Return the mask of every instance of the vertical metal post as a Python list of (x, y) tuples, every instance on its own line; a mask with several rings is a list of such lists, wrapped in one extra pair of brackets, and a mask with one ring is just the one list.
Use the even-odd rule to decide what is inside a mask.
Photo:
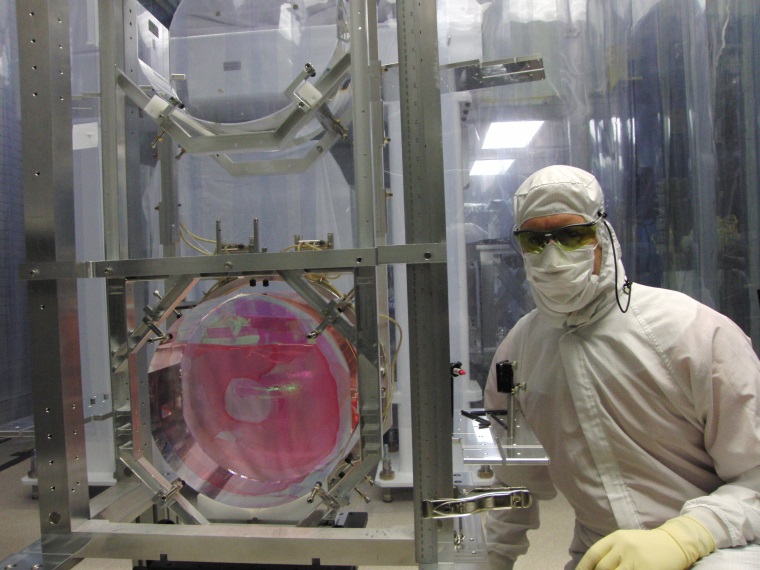
[[(449, 496), (452, 491), (451, 435), (453, 430), (451, 381), (449, 376), (448, 303), (447, 264), (415, 265), (407, 268), (407, 286), (409, 301), (409, 338), (412, 408), (415, 520), (415, 529), (418, 564), (432, 566), (453, 562), (452, 524), (421, 518), (421, 501)], [(397, 0), (400, 95), (406, 236), (408, 243), (441, 243), (445, 241), (445, 207), (436, 7), (436, 1)]]
[[(153, 254), (145, 241), (145, 228), (142, 221), (143, 216), (137, 207), (140, 203), (133, 200), (127, 201), (127, 197), (140, 195), (143, 191), (143, 181), (141, 177), (141, 120), (142, 111), (133, 103), (125, 99), (123, 94), (117, 91), (122, 112), (117, 118), (117, 125), (124, 130), (123, 138), (118, 139), (118, 148), (119, 172), (124, 171), (125, 178), (118, 188), (119, 195), (114, 199), (118, 200), (120, 231), (122, 242), (122, 258), (149, 257)], [(137, 82), (140, 67), (138, 55), (139, 31), (138, 18), (146, 11), (137, 0), (110, 0), (116, 3), (121, 11), (115, 18), (116, 25), (120, 25), (121, 32), (122, 44), (115, 46), (116, 65), (123, 59), (123, 73), (133, 80)], [(144, 287), (137, 292), (144, 304), (151, 298)]]
[(117, 460), (117, 467), (116, 480), (123, 479), (124, 470), (120, 468), (119, 449), (128, 444), (132, 439), (130, 426), (132, 422), (130, 395), (130, 361), (120, 367), (116, 366), (120, 359), (119, 350), (126, 346), (128, 351), (129, 305), (129, 285), (124, 279), (107, 279), (106, 283), (107, 291), (107, 312), (109, 335), (109, 345), (111, 357), (111, 385), (114, 414), (114, 438)]
[[(22, 114), (23, 166), (27, 261), (75, 261), (69, 22), (67, 0), (30, 0), (17, 3), (18, 37), (21, 75), (20, 92)], [(37, 456), (41, 531), (45, 545), (56, 535), (65, 535), (88, 518), (89, 497), (86, 465), (80, 363), (76, 280), (29, 282), (29, 319), (32, 385)]]
[(157, 146), (161, 176), (161, 200), (159, 214), (159, 222), (160, 242), (163, 247), (163, 257), (172, 257), (178, 255), (179, 227), (179, 210), (177, 176), (177, 160), (175, 156), (177, 146), (172, 138), (167, 135)]
[(377, 33), (377, 16), (376, 3), (365, 0), (351, 0), (351, 70), (353, 125), (353, 137), (357, 202), (357, 247), (372, 247), (385, 240), (386, 229), (385, 194), (383, 186), (383, 145), (384, 141), (381, 90), (381, 65), (378, 58)]
[(104, 215), (105, 243), (105, 259), (127, 259), (126, 212), (125, 114), (125, 98), (116, 86), (116, 69), (124, 69), (124, 24), (122, 0), (107, 0), (98, 3), (99, 62), (101, 143), (102, 184)]
[(360, 412), (359, 416), (360, 424), (362, 459), (368, 463), (366, 470), (371, 470), (379, 463), (382, 451), (382, 400), (380, 391), (378, 353), (376, 272), (375, 268), (361, 268), (354, 271), (355, 285), (357, 368)]
[[(351, 59), (351, 77), (353, 108), (353, 149), (355, 176), (356, 216), (356, 241), (358, 247), (376, 247), (378, 231), (384, 240), (384, 224), (376, 221), (376, 196), (381, 190), (378, 179), (382, 185), (382, 114), (378, 122), (377, 114), (382, 112), (379, 77), (380, 66), (377, 55), (376, 3), (368, 0), (350, 0)], [(378, 293), (384, 294), (387, 300), (386, 278), (374, 268), (357, 268), (354, 273), (355, 300), (357, 317), (357, 354), (361, 444), (363, 460), (375, 465), (380, 461), (382, 446), (382, 400), (380, 390), (380, 379), (378, 343)]]
[[(127, 157), (132, 156), (134, 166), (137, 161), (135, 136), (127, 140), (128, 116), (133, 132), (136, 120), (134, 105), (128, 102), (117, 86), (116, 79), (118, 69), (135, 76), (135, 56), (127, 58), (127, 50), (136, 51), (134, 37), (130, 37), (127, 29), (135, 33), (135, 16), (130, 6), (126, 6), (124, 0), (106, 0), (98, 3), (101, 143), (103, 214), (105, 234), (105, 259), (129, 259), (127, 189)], [(134, 285), (119, 279), (105, 281), (107, 321), (111, 359), (111, 395), (114, 411), (115, 477), (118, 482), (129, 476), (129, 469), (124, 469), (119, 456), (120, 447), (134, 444), (133, 428), (139, 429), (139, 424), (134, 424), (130, 388), (130, 377), (135, 374), (135, 358), (130, 358), (118, 371), (114, 365), (118, 358), (116, 353), (119, 348), (127, 343), (130, 319), (134, 319)]]
[[(126, 100), (117, 87), (117, 115), (114, 119), (117, 130), (117, 173), (125, 172), (116, 189), (118, 194), (112, 203), (118, 205), (122, 258), (132, 258), (152, 255), (149, 246), (145, 243), (140, 214), (135, 215), (134, 203), (127, 203), (127, 196), (135, 196), (141, 192), (140, 159), (140, 134), (141, 112), (137, 106)], [(115, 440), (128, 446), (135, 457), (151, 458), (149, 398), (148, 383), (142, 380), (147, 377), (148, 364), (146, 351), (137, 351), (112, 377), (112, 388), (121, 405), (114, 413)], [(112, 343), (117, 339), (127, 339), (143, 316), (142, 308), (156, 301), (150, 292), (152, 284), (142, 281), (132, 281), (121, 284), (109, 282), (109, 333)], [(137, 0), (108, 0), (113, 3), (114, 26), (119, 26), (113, 40), (122, 42), (114, 45), (111, 64), (117, 66), (129, 77), (136, 81), (139, 71), (138, 48), (138, 20), (145, 10)], [(173, 145), (167, 141), (159, 151), (162, 155), (162, 189), (166, 186), (170, 202), (176, 205), (175, 160), (169, 157)], [(170, 256), (176, 253), (175, 245), (165, 243), (162, 224), (161, 242), (164, 247), (163, 255)], [(129, 470), (117, 469), (117, 478), (128, 476)], [(119, 450), (117, 446), (117, 466), (122, 466), (118, 456)], [(164, 172), (163, 165), (172, 162)], [(168, 207), (176, 216), (173, 205)]]

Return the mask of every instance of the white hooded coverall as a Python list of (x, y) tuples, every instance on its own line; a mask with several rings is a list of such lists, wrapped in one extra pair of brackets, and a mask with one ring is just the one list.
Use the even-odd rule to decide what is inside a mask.
[[(525, 384), (518, 396), (519, 407), (551, 460), (548, 469), (530, 469), (528, 482), (521, 467), (500, 467), (495, 474), (506, 484), (527, 484), (539, 498), (552, 496), (552, 483), (564, 494), (576, 513), (575, 531), (568, 568), (574, 568), (586, 550), (602, 537), (618, 529), (653, 529), (672, 517), (687, 513), (705, 526), (714, 539), (719, 550), (695, 564), (700, 567), (728, 553), (742, 554), (749, 566), (721, 564), (719, 568), (760, 568), (760, 363), (746, 335), (730, 319), (680, 293), (633, 283), (629, 310), (623, 314), (615, 298), (615, 262), (621, 284), (624, 272), (617, 242), (600, 221), (597, 235), (603, 254), (598, 297), (585, 309), (569, 315), (556, 315), (539, 307), (521, 319), (498, 348), (488, 378), (484, 401), (487, 409), (507, 408), (506, 395), (496, 392), (495, 363), (507, 360), (515, 363), (515, 384)], [(494, 511), (489, 516), (489, 549), (499, 568), (511, 568), (513, 560), (528, 549), (525, 533), (538, 525), (537, 505), (530, 510)], [(619, 287), (620, 302), (624, 308), (629, 298)], [(613, 260), (612, 247), (619, 253)]]

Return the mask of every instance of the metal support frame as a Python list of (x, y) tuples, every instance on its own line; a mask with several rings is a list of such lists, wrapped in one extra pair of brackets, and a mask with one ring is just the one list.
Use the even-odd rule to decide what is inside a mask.
[[(334, 117), (326, 104), (340, 87), (350, 67), (351, 59), (347, 53), (342, 57), (312, 85), (304, 82), (301, 77), (294, 81), (286, 93), (294, 102), (292, 109), (286, 109), (277, 128), (268, 130), (237, 133), (214, 132), (211, 128), (188, 114), (172, 92), (149, 95), (122, 71), (116, 70), (116, 81), (121, 91), (137, 106), (156, 121), (159, 128), (156, 143), (160, 143), (167, 134), (181, 147), (183, 153), (211, 155), (215, 161), (233, 176), (305, 171), (340, 139), (348, 137), (346, 117)], [(236, 162), (228, 155), (241, 152), (283, 150), (308, 143), (310, 147), (302, 157), (296, 157)], [(310, 142), (316, 133), (298, 137), (300, 131), (311, 119), (318, 119), (324, 130), (316, 142)], [(302, 83), (309, 87), (315, 98), (308, 103), (298, 96), (297, 87)], [(302, 75), (311, 77), (310, 65)]]
[(159, 561), (163, 556), (170, 560), (191, 560), (201, 562), (210, 562), (276, 564), (288, 561), (292, 564), (333, 566), (356, 565), (379, 565), (406, 566), (414, 564), (414, 545), (412, 533), (403, 528), (383, 529), (353, 529), (278, 527), (258, 525), (158, 525), (114, 523), (96, 520), (91, 520), (78, 529), (76, 536), (84, 544), (77, 554), (82, 558), (134, 558)]
[[(453, 563), (453, 526), (448, 523), (424, 518), (422, 505), (427, 501), (450, 495), (452, 486), (451, 434), (453, 397), (450, 380), (448, 342), (448, 293), (446, 264), (424, 266), (411, 265), (407, 272), (410, 321), (409, 342), (412, 401), (413, 451), (415, 517), (415, 533), (418, 564), (432, 567)], [(399, 68), (403, 158), (404, 198), (407, 242), (445, 243), (445, 222), (442, 136), (437, 37), (437, 9), (435, 1), (399, 0), (397, 4)]]
[[(115, 81), (100, 80), (100, 111), (101, 133), (110, 133), (110, 136), (101, 136), (102, 195), (104, 199), (105, 259), (127, 258), (126, 229), (120, 214), (126, 211), (126, 189), (125, 132), (126, 126), (125, 99), (118, 89)], [(105, 0), (98, 4), (99, 53), (100, 78), (113, 77), (116, 68), (123, 68), (125, 64), (124, 43), (124, 19), (122, 3), (118, 0)]]
[[(74, 258), (73, 162), (72, 157), (68, 1), (32, 1), (19, 3), (17, 10), (20, 66), (22, 70), (20, 90), (23, 117), (35, 117), (31, 127), (23, 130), (23, 169), (27, 258), (34, 261), (53, 262), (71, 262)], [(88, 485), (85, 454), (82, 391), (80, 372), (76, 281), (68, 280), (29, 283), (29, 323), (31, 354), (40, 355), (31, 359), (41, 532), (43, 543), (54, 543), (57, 538), (67, 536), (88, 517)]]
[[(114, 139), (103, 148), (105, 217), (109, 226), (105, 260), (77, 261), (74, 256), (68, 1), (60, 0), (19, 2), (18, 21), (22, 74), (22, 109), (24, 120), (24, 172), (28, 261), (20, 272), (29, 281), (32, 352), (48, 357), (32, 359), (39, 475), (42, 552), (46, 568), (68, 568), (84, 557), (105, 557), (229, 562), (353, 564), (429, 566), (452, 561), (453, 526), (424, 518), (423, 502), (451, 495), (451, 393), (438, 387), (449, 378), (445, 229), (437, 60), (435, 3), (416, 9), (411, 2), (400, 4), (399, 37), (404, 55), (400, 64), (404, 109), (406, 202), (408, 245), (385, 246), (385, 192), (382, 186), (382, 117), (374, 1), (352, 1), (352, 35), (361, 58), (351, 65), (351, 76), (361, 102), (352, 119), (363, 127), (356, 144), (363, 154), (357, 161), (357, 249), (278, 253), (223, 254), (204, 258), (129, 259), (126, 236), (129, 228), (125, 195), (130, 184), (127, 164), (133, 155), (126, 132), (137, 119), (136, 110), (109, 81), (117, 79), (130, 98), (148, 97), (134, 92), (132, 80), (111, 64), (122, 65), (132, 75), (136, 70), (133, 52), (121, 53), (118, 42), (127, 42), (126, 23), (135, 17), (132, 0), (99, 2), (99, 24), (114, 27), (101, 36), (101, 68), (104, 129), (113, 129)], [(209, 525), (181, 496), (179, 487), (151, 467), (147, 424), (150, 420), (145, 383), (140, 381), (139, 350), (197, 279), (292, 272), (327, 270), (347, 271), (354, 274), (356, 309), (355, 339), (358, 355), (361, 436), (358, 456), (331, 491), (345, 494), (377, 467), (382, 455), (382, 400), (379, 381), (378, 296), (385, 293), (386, 264), (409, 263), (408, 291), (412, 300), (411, 335), (415, 471), (415, 532), (398, 529), (265, 528), (254, 525)], [(102, 278), (107, 291), (115, 434), (118, 453), (126, 469), (117, 476), (117, 484), (91, 505), (88, 500), (76, 310), (76, 282), (83, 278)], [(236, 135), (188, 136), (194, 126), (154, 100), (157, 116), (171, 136), (202, 154), (266, 144)], [(141, 323), (134, 309), (137, 285), (150, 279), (174, 279), (160, 301), (148, 309)], [(168, 503), (187, 525), (124, 524), (157, 503)], [(310, 115), (300, 109), (274, 134), (278, 145), (290, 141)], [(319, 89), (325, 97), (347, 70), (349, 59), (344, 57), (327, 76), (331, 86)], [(175, 230), (170, 212), (162, 216), (163, 243), (171, 250)], [(172, 146), (166, 145), (161, 157), (168, 162)], [(317, 112), (324, 98), (306, 106)], [(174, 184), (170, 167), (164, 179)], [(172, 202), (174, 188), (163, 196)]]

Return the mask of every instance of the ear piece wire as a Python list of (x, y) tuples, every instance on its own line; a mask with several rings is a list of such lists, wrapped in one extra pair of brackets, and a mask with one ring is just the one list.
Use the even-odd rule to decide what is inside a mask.
[(614, 244), (614, 240), (610, 226), (606, 221), (607, 214), (600, 211), (602, 218), (610, 239), (610, 244), (613, 256), (615, 288), (615, 293), (617, 304), (622, 313), (626, 313), (630, 307), (632, 286), (633, 282), (625, 275), (622, 289), (624, 294), (628, 295), (628, 300), (625, 308), (623, 308), (620, 299), (618, 288), (618, 267), (615, 248)]

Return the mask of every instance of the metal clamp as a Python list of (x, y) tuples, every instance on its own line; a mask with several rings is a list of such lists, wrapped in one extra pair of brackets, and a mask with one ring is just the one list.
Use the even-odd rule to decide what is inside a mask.
[(318, 106), (324, 102), (325, 95), (307, 80), (316, 76), (316, 71), (310, 63), (306, 63), (303, 70), (284, 91), (285, 95), (295, 103), (299, 109), (306, 111)]
[(143, 320), (143, 322), (150, 330), (155, 336), (147, 340), (148, 343), (161, 342), (169, 338), (153, 321), (146, 317)]
[(172, 482), (170, 488), (162, 492), (157, 493), (153, 501), (164, 506), (168, 506), (173, 504), (177, 496), (180, 492), (184, 485), (184, 481), (177, 479)]
[(321, 482), (317, 482), (312, 489), (308, 498), (307, 499), (307, 503), (312, 504), (317, 497), (321, 499), (329, 508), (336, 509), (340, 508), (340, 504), (328, 493), (324, 489)]
[(339, 300), (332, 300), (326, 305), (322, 311), (325, 317), (319, 325), (306, 336), (307, 340), (314, 343), (318, 337), (322, 334), (327, 327), (333, 324), (338, 320), (345, 310), (351, 303), (348, 297), (345, 296)]
[(422, 501), (422, 518), (433, 519), (461, 517), (492, 510), (515, 509), (529, 508), (532, 504), (532, 498), (528, 489), (524, 487), (489, 487), (485, 488), (459, 489), (462, 496), (455, 498)]
[(175, 513), (182, 524), (203, 525), (210, 523), (203, 514), (185, 498), (181, 492), (184, 484), (179, 478), (171, 482), (143, 456), (135, 457), (127, 445), (119, 450), (119, 458), (129, 469), (152, 493), (152, 500), (153, 504), (163, 507), (169, 508)]
[(348, 142), (353, 142), (350, 136), (349, 130), (341, 122), (341, 120), (334, 115), (326, 104), (322, 104), (317, 110), (316, 117), (327, 133), (328, 132), (332, 132)]

